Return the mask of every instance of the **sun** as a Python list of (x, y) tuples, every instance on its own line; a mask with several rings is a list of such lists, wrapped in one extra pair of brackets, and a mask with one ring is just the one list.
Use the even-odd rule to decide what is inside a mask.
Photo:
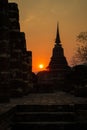
[(44, 66), (43, 64), (39, 64), (39, 66), (38, 66), (41, 70), (42, 68), (43, 70)]

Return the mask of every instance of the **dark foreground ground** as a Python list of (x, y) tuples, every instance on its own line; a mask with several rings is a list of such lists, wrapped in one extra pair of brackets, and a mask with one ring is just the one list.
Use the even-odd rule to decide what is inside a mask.
[(86, 130), (87, 128), (87, 98), (77, 97), (74, 96), (65, 92), (59, 91), (61, 92), (51, 93), (31, 93), (28, 95), (24, 97), (18, 98), (14, 98), (8, 103), (0, 104), (0, 130), (30, 130), (28, 129), (34, 130), (38, 129), (39, 130), (43, 130), (47, 129), (54, 130), (75, 130), (73, 129), (80, 130)]
[(0, 113), (4, 112), (17, 105), (56, 105), (71, 104), (83, 104), (87, 103), (87, 98), (77, 97), (75, 97), (75, 96), (65, 92), (59, 91), (61, 92), (51, 93), (31, 93), (28, 95), (23, 97), (17, 98), (15, 98), (11, 99), (9, 103), (0, 104)]

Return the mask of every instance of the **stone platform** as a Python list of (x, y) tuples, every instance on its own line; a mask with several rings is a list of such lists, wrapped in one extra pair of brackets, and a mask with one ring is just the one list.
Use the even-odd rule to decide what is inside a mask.
[(50, 93), (31, 93), (28, 95), (24, 97), (11, 99), (9, 103), (0, 104), (0, 113), (6, 112), (7, 111), (11, 109), (11, 108), (16, 106), (17, 105), (62, 105), (77, 104), (86, 104), (87, 102), (87, 98), (77, 97), (75, 97), (75, 96), (68, 93), (63, 92), (61, 91), (62, 92)]

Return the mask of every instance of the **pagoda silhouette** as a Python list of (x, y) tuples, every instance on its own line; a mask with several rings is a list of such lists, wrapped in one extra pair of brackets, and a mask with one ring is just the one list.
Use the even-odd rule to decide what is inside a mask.
[(43, 71), (38, 72), (37, 77), (38, 75), (38, 83), (41, 84), (51, 84), (53, 85), (63, 83), (67, 75), (70, 71), (70, 68), (67, 61), (65, 56), (64, 55), (64, 50), (61, 43), (59, 31), (59, 26), (57, 22), (57, 27), (56, 36), (55, 43), (54, 47), (52, 51), (52, 56), (50, 60), (49, 64), (46, 69), (48, 69)]
[(53, 49), (52, 56), (49, 64), (47, 68), (48, 69), (50, 70), (48, 71), (53, 71), (57, 72), (62, 70), (63, 72), (68, 68), (68, 64), (66, 59), (64, 55), (64, 51), (62, 47), (59, 33), (59, 28), (57, 23), (57, 30), (56, 34), (55, 45)]

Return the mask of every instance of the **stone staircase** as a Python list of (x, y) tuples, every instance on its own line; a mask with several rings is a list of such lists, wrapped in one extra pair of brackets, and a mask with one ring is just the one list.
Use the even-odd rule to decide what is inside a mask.
[(49, 129), (52, 130), (73, 130), (77, 128), (78, 127), (77, 122), (77, 117), (75, 111), (75, 109), (73, 105), (20, 105), (16, 107), (16, 112), (12, 122), (13, 122), (12, 125), (12, 130), (41, 130)]

